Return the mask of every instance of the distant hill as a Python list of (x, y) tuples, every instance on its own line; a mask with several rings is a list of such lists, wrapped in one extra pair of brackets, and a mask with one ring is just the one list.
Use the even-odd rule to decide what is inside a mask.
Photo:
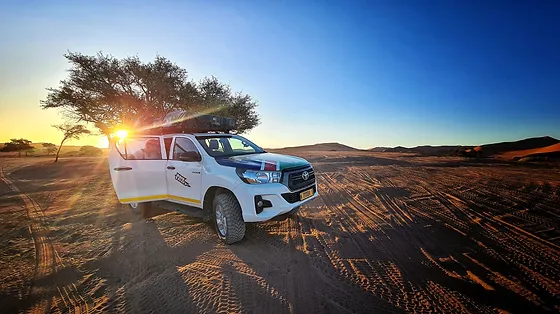
[(298, 146), (281, 148), (277, 149), (268, 149), (271, 150), (279, 150), (302, 151), (358, 151), (360, 150), (340, 143), (333, 142), (331, 143), (321, 143), (310, 145)]
[(374, 152), (382, 152), (405, 153), (414, 153), (419, 155), (430, 156), (456, 155), (460, 152), (473, 147), (459, 146), (461, 145), (451, 146), (433, 146), (426, 145), (422, 146), (418, 146), (410, 148), (399, 146), (391, 148), (387, 147), (378, 147), (368, 150)]
[(461, 145), (456, 145), (454, 146), (420, 146), (416, 147), (416, 151), (421, 154), (424, 155), (455, 155), (459, 153), (468, 149), (470, 149), (473, 147), (459, 146)]
[(477, 150), (481, 150), (484, 156), (492, 156), (503, 155), (509, 152), (509, 153), (517, 151), (528, 151), (532, 150), (541, 149), (555, 144), (560, 143), (560, 140), (547, 136), (541, 137), (529, 138), (517, 141), (509, 142), (503, 142), (491, 144), (487, 144), (476, 147)]
[(409, 148), (401, 146), (397, 146), (392, 148), (387, 148), (383, 151), (386, 152), (395, 152), (400, 153), (411, 152), (415, 152), (416, 147), (412, 148)]
[[(503, 159), (518, 159), (526, 157), (553, 158), (560, 156), (560, 140), (548, 136), (523, 139), (518, 141), (485, 144), (477, 146), (447, 145), (437, 146), (425, 145), (413, 147), (405, 147), (401, 146), (393, 147), (377, 147), (366, 150), (372, 152), (412, 153), (421, 156), (453, 156), (476, 157), (491, 157)], [(363, 151), (340, 143), (332, 142), (330, 143), (321, 143), (310, 145), (289, 147), (267, 150), (274, 151), (308, 152), (313, 151)]]
[(388, 147), (373, 147), (375, 148), (368, 149), (368, 151), (375, 152), (384, 152), (389, 149), (392, 149)]
[(379, 152), (413, 153), (424, 156), (455, 156), (478, 157), (494, 157), (504, 159), (517, 159), (530, 156), (534, 157), (538, 155), (538, 157), (555, 157), (560, 155), (560, 140), (548, 136), (523, 139), (518, 141), (493, 143), (476, 146), (464, 146), (460, 145), (452, 146), (431, 146), (427, 145), (408, 148), (400, 146), (391, 148), (385, 147), (378, 147), (370, 149), (368, 151)]

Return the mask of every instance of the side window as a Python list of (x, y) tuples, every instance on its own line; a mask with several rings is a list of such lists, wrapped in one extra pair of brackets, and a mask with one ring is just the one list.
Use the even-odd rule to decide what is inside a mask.
[(127, 138), (122, 141), (117, 142), (116, 146), (118, 150), (123, 157), (128, 160), (161, 160), (162, 156), (161, 147), (159, 138), (155, 137), (143, 137), (141, 138)]
[(125, 159), (127, 159), (126, 156), (127, 156), (125, 140), (120, 140), (115, 142), (115, 145), (121, 156)]
[(168, 159), (171, 159), (170, 155), (171, 145), (173, 138), (171, 137), (167, 137), (169, 138), (164, 138), (164, 142), (166, 153)]
[(205, 139), (206, 146), (210, 148), (211, 151), (215, 152), (219, 152), (223, 153), (225, 151), (224, 148), (223, 143), (221, 142), (216, 138)]
[(186, 153), (193, 153), (199, 154), (198, 150), (194, 144), (190, 139), (181, 137), (176, 138), (176, 139), (173, 151), (173, 159), (176, 160), (180, 160), (180, 157)]

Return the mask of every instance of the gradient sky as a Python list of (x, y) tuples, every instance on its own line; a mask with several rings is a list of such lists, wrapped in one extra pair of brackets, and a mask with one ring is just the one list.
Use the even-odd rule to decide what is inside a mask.
[[(135, 55), (148, 62), (158, 53), (185, 68), (193, 79), (214, 75), (237, 91), (248, 93), (258, 100), (262, 124), (246, 135), (263, 147), (278, 147), (334, 141), (357, 147), (463, 144), (471, 145), (549, 135), (560, 139), (560, 2), (554, 1), (411, 1), (288, 1), (10, 1), (0, 2), (0, 142), (13, 137), (24, 137), (36, 142), (58, 142), (61, 136), (49, 125), (62, 121), (56, 110), (40, 110), (39, 101), (46, 98), (46, 87), (57, 87), (70, 67), (62, 55), (69, 50), (89, 54), (101, 51), (120, 57)], [(89, 137), (71, 144), (100, 144), (100, 137)]]

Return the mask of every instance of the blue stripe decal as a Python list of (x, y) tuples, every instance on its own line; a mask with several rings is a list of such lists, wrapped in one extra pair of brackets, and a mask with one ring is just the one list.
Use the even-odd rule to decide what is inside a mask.
[(224, 166), (233, 167), (237, 167), (254, 170), (260, 170), (261, 168), (261, 163), (260, 161), (248, 160), (249, 159), (241, 160), (233, 160), (229, 158), (216, 158), (216, 162), (221, 165)]

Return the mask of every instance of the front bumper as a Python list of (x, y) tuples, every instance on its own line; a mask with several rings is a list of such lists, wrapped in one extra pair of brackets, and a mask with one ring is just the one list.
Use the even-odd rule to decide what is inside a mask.
[[(304, 188), (294, 191), (290, 191), (284, 184), (276, 183), (257, 185), (241, 184), (234, 189), (234, 193), (241, 206), (243, 218), (245, 222), (260, 222), (270, 220), (277, 216), (285, 214), (296, 208), (301, 206), (309, 202), (318, 196), (318, 190), (316, 182)], [(272, 206), (264, 208), (259, 214), (255, 207), (255, 196), (261, 195), (262, 199), (270, 202)], [(303, 200), (299, 200), (299, 193), (307, 190), (314, 187), (314, 192), (312, 196)]]

